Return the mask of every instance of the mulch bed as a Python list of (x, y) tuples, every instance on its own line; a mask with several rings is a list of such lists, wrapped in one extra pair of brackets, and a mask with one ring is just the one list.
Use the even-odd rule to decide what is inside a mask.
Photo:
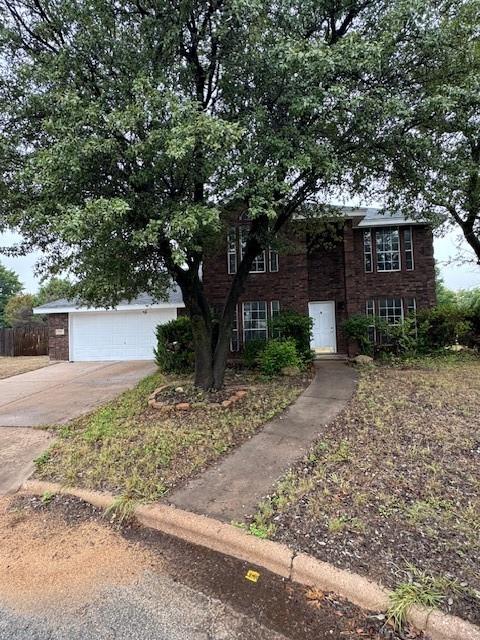
[(441, 609), (480, 625), (480, 455), (478, 430), (480, 422), (480, 364), (479, 360), (442, 367), (396, 368), (382, 367), (363, 373), (357, 395), (343, 413), (327, 427), (311, 453), (292, 470), (280, 501), (278, 492), (267, 504), (273, 504), (272, 513), (265, 519), (275, 528), (273, 538), (340, 567), (368, 576), (391, 588), (412, 578), (411, 565), (425, 574), (451, 582), (445, 589)]

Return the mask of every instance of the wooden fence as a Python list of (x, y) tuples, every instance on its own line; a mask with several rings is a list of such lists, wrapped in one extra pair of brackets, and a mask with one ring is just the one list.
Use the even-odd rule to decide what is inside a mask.
[(11, 357), (22, 356), (39, 356), (48, 354), (48, 328), (41, 326), (29, 326), (18, 328), (0, 328), (0, 356), (7, 356)]

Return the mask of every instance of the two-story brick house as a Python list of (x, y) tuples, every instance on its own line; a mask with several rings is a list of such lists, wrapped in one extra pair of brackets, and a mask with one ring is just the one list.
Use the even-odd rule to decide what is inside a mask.
[[(243, 294), (236, 309), (236, 318), (231, 341), (231, 356), (238, 355), (247, 340), (267, 337), (269, 319), (282, 310), (291, 310), (310, 315), (313, 319), (312, 347), (319, 353), (355, 354), (355, 344), (349, 344), (342, 329), (343, 320), (354, 314), (378, 315), (391, 322), (399, 322), (409, 313), (435, 304), (435, 279), (432, 232), (428, 225), (406, 219), (400, 215), (380, 215), (377, 209), (344, 208), (327, 234), (312, 230), (312, 226), (297, 218), (285, 231), (277, 249), (266, 250), (255, 260)], [(50, 358), (57, 360), (131, 360), (152, 359), (155, 343), (155, 329), (158, 324), (167, 322), (183, 312), (184, 305), (179, 290), (174, 290), (167, 301), (156, 302), (146, 295), (120, 303), (116, 309), (93, 309), (71, 301), (59, 300), (37, 308), (34, 312), (48, 316)], [(241, 215), (235, 217), (223, 245), (206, 257), (203, 266), (203, 281), (208, 300), (214, 308), (222, 306), (231, 281), (242, 257), (242, 249), (249, 222)]]
[[(334, 234), (330, 233), (328, 239), (314, 237), (311, 232), (290, 234), (295, 237), (284, 251), (267, 250), (255, 260), (245, 290), (237, 307), (235, 324), (231, 342), (232, 354), (239, 352), (246, 341), (267, 336), (269, 319), (282, 310), (292, 310), (310, 315), (313, 320), (312, 347), (319, 353), (343, 353), (354, 354), (356, 346), (349, 343), (341, 327), (344, 320), (354, 314), (378, 315), (390, 322), (400, 322), (408, 314), (435, 304), (435, 278), (432, 231), (428, 225), (396, 215), (381, 215), (376, 208), (342, 208), (343, 217)], [(208, 299), (214, 306), (221, 305), (242, 255), (243, 242), (249, 223), (240, 216), (232, 225), (224, 246), (206, 258), (203, 268), (203, 282)], [(299, 224), (299, 220), (291, 222), (290, 231)]]

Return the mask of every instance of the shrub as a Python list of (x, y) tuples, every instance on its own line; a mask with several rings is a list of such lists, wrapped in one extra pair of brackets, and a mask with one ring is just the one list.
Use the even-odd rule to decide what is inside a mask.
[(350, 316), (347, 320), (345, 320), (342, 326), (345, 333), (349, 338), (358, 342), (360, 349), (363, 354), (369, 355), (373, 355), (373, 345), (369, 334), (370, 328), (374, 322), (374, 318), (364, 315), (359, 314)]
[(291, 311), (285, 311), (274, 317), (270, 324), (270, 329), (273, 336), (286, 340), (293, 339), (295, 342), (297, 352), (304, 363), (312, 361), (313, 355), (310, 345), (313, 322), (309, 316)]
[(263, 374), (269, 376), (278, 375), (284, 367), (296, 367), (300, 368), (302, 362), (297, 350), (295, 339), (291, 338), (286, 340), (280, 339), (271, 339), (266, 345), (260, 357), (260, 366)]
[(192, 329), (190, 319), (184, 315), (165, 324), (158, 325), (156, 332), (157, 340), (157, 347), (155, 351), (155, 358), (158, 365), (164, 373), (181, 373), (193, 370), (194, 362), (194, 349)]
[(417, 320), (419, 328), (419, 339), (427, 350), (437, 349), (454, 344), (458, 341), (464, 344), (469, 344), (472, 336), (472, 323), (471, 314), (456, 305), (445, 305), (434, 308), (419, 311), (417, 315)]
[(256, 339), (245, 342), (243, 353), (243, 362), (245, 366), (250, 369), (255, 368), (259, 366), (259, 360), (261, 355), (265, 349), (266, 345), (266, 340)]

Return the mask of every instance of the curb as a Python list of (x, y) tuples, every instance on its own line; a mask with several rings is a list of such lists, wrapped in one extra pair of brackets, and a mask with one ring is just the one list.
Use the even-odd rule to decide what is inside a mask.
[[(185, 511), (169, 505), (156, 504), (146, 506), (140, 505), (135, 508), (135, 517), (142, 525), (183, 540), (259, 566), (294, 582), (326, 591), (333, 591), (358, 606), (372, 611), (384, 611), (388, 608), (390, 591), (362, 576), (338, 568), (303, 553), (297, 554), (286, 545), (272, 541), (259, 539), (236, 527), (205, 516)], [(444, 613), (436, 609), (430, 610), (413, 606), (406, 619), (418, 629), (425, 632), (433, 640), (480, 640), (480, 628), (458, 617)], [(111, 505), (115, 498), (112, 494), (102, 493), (74, 487), (64, 487), (57, 483), (34, 480), (27, 480), (20, 490), (42, 496), (46, 491), (74, 496), (98, 508), (105, 509)]]

